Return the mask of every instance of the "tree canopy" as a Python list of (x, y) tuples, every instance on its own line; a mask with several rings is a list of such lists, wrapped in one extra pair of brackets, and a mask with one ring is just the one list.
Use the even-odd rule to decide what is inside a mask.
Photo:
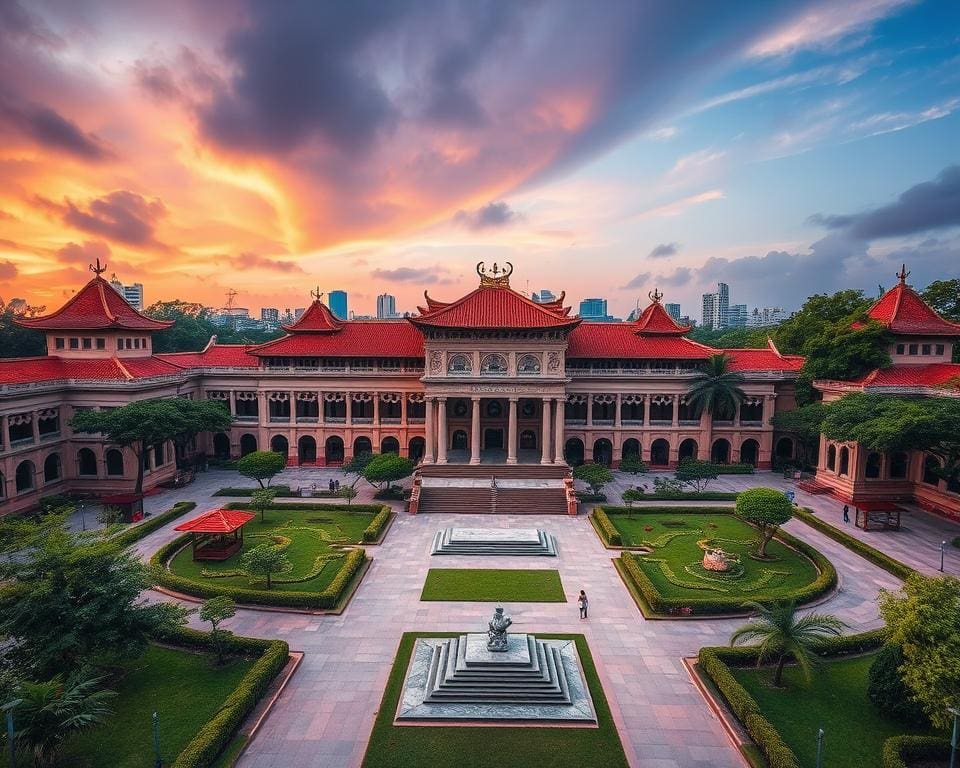
[(937, 280), (931, 283), (920, 294), (924, 301), (928, 304), (939, 314), (944, 318), (956, 322), (960, 322), (960, 279)]
[(277, 338), (284, 333), (280, 329), (268, 331), (254, 330), (241, 330), (215, 325), (212, 321), (212, 311), (208, 308), (196, 303), (175, 300), (154, 303), (145, 310), (144, 314), (155, 319), (174, 321), (174, 325), (167, 329), (153, 334), (153, 348), (155, 352), (199, 351), (209, 342), (211, 336), (216, 335), (219, 343), (230, 344), (258, 344)]
[(738, 494), (735, 504), (735, 515), (758, 529), (760, 535), (757, 544), (757, 557), (766, 558), (766, 546), (775, 534), (779, 526), (788, 521), (792, 514), (792, 505), (783, 492), (772, 488), (759, 487), (750, 489)]
[(46, 308), (42, 306), (27, 306), (20, 308), (12, 307), (0, 300), (0, 357), (25, 357), (45, 354), (45, 338), (43, 332), (33, 329), (23, 328), (16, 324), (15, 320), (24, 317), (34, 317), (42, 314)]
[(587, 484), (590, 488), (592, 493), (596, 494), (600, 493), (604, 485), (613, 481), (613, 474), (608, 468), (600, 464), (592, 463), (585, 463), (574, 468), (573, 473), (574, 478)]
[(392, 482), (400, 480), (411, 475), (414, 469), (414, 462), (408, 458), (401, 457), (395, 453), (386, 453), (373, 456), (362, 469), (361, 475), (368, 482), (379, 489), (386, 483), (388, 487)]
[(703, 492), (712, 480), (716, 479), (719, 475), (719, 468), (715, 463), (689, 458), (685, 458), (680, 460), (675, 472), (675, 478), (682, 483), (689, 485), (697, 492)]
[(241, 475), (257, 481), (261, 488), (268, 488), (273, 477), (284, 469), (286, 465), (286, 458), (281, 454), (271, 451), (254, 451), (244, 456), (237, 461), (236, 468)]
[(800, 444), (804, 460), (809, 461), (816, 456), (816, 451), (822, 429), (822, 424), (828, 410), (828, 405), (822, 402), (816, 402), (805, 405), (793, 410), (778, 412), (772, 417), (772, 423), (777, 430), (788, 433), (796, 437)]
[(731, 358), (725, 354), (715, 354), (708, 358), (704, 368), (691, 379), (687, 393), (687, 402), (693, 408), (718, 417), (725, 416), (732, 418), (736, 413), (737, 408), (743, 401), (746, 395), (740, 387), (745, 380), (743, 374), (731, 370)]
[(768, 337), (774, 332), (774, 327), (750, 328), (729, 328), (714, 330), (704, 327), (696, 327), (689, 334), (689, 338), (704, 344), (718, 348), (762, 348), (766, 346)]

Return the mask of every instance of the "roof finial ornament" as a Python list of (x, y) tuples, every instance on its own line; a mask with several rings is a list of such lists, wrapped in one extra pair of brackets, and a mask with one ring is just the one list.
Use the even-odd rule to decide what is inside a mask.
[(656, 288), (653, 291), (648, 293), (648, 297), (656, 304), (660, 304), (661, 300), (663, 297), (663, 293)]
[(311, 297), (317, 301), (321, 301), (324, 294), (320, 290), (318, 285), (315, 290), (311, 290), (310, 293)]
[(99, 257), (96, 260), (96, 264), (89, 264), (89, 270), (96, 274), (98, 277), (108, 269), (106, 264), (101, 265)]
[(493, 264), (492, 269), (488, 272), (485, 267), (483, 261), (477, 263), (476, 270), (481, 279), (481, 286), (498, 286), (509, 287), (509, 278), (513, 271), (513, 265), (509, 262), (505, 262), (506, 267), (501, 269), (496, 262)]
[(906, 281), (907, 277), (912, 273), (906, 270), (905, 264), (903, 264), (901, 271), (897, 275), (901, 285), (906, 285)]

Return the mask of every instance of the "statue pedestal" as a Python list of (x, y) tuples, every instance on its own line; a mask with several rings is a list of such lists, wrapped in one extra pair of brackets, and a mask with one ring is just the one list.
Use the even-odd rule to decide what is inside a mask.
[(466, 634), (466, 646), (464, 656), (465, 662), (470, 665), (493, 666), (519, 666), (526, 667), (531, 664), (531, 657), (529, 643), (527, 634), (507, 634), (507, 649), (503, 651), (491, 651), (487, 649), (488, 636), (484, 634)]

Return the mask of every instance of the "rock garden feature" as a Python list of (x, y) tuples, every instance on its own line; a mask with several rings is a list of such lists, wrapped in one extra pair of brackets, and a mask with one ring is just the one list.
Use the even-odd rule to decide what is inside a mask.
[(480, 555), (503, 556), (548, 556), (552, 557), (557, 555), (557, 544), (554, 536), (540, 529), (505, 529), (447, 528), (435, 534), (431, 555)]

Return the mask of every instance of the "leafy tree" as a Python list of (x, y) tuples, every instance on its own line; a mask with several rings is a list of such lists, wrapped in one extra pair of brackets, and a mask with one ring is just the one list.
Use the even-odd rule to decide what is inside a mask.
[(927, 719), (918, 703), (912, 699), (909, 690), (904, 683), (901, 668), (904, 662), (902, 650), (899, 645), (887, 643), (878, 653), (868, 672), (868, 697), (880, 713), (906, 723), (924, 725)]
[(348, 505), (352, 504), (352, 501), (359, 493), (356, 488), (352, 485), (346, 485), (341, 488), (339, 492), (340, 497), (347, 499)]
[(191, 440), (203, 432), (219, 432), (229, 430), (232, 424), (232, 417), (227, 404), (221, 401), (211, 400), (195, 400), (184, 398), (177, 398), (172, 401), (178, 412), (178, 431), (172, 437), (175, 444), (182, 448), (188, 445)]
[(688, 335), (691, 339), (710, 346), (723, 349), (744, 348), (762, 348), (766, 347), (769, 334), (774, 330), (770, 328), (747, 329), (743, 328), (714, 330), (704, 327), (696, 327)]
[(736, 630), (731, 637), (730, 645), (734, 645), (742, 641), (758, 641), (759, 648), (758, 665), (774, 660), (777, 664), (773, 684), (779, 688), (782, 684), (782, 675), (787, 659), (793, 657), (808, 682), (817, 659), (814, 651), (819, 641), (826, 636), (839, 636), (847, 625), (836, 617), (828, 614), (812, 613), (799, 616), (795, 602), (778, 603), (767, 607), (755, 602), (749, 602), (744, 605), (758, 614), (754, 620)]
[(265, 578), (268, 590), (272, 587), (271, 577), (288, 573), (293, 569), (293, 565), (286, 554), (283, 547), (272, 544), (262, 544), (244, 553), (241, 558), (241, 565), (253, 583)]
[(641, 488), (631, 488), (623, 492), (622, 497), (627, 506), (630, 507), (634, 502), (643, 500), (645, 496), (645, 491)]
[(379, 490), (386, 484), (388, 488), (392, 482), (400, 480), (411, 475), (414, 469), (414, 462), (408, 458), (401, 457), (394, 453), (374, 455), (366, 464), (360, 475), (368, 482)]
[(355, 475), (354, 479), (351, 485), (355, 486), (356, 484), (363, 475), (364, 470), (373, 458), (373, 454), (368, 452), (363, 452), (354, 455), (349, 461), (343, 464), (341, 471), (346, 475)]
[(792, 505), (783, 492), (770, 488), (759, 487), (747, 490), (738, 494), (735, 504), (735, 515), (759, 530), (756, 555), (760, 559), (766, 558), (766, 546), (776, 533), (779, 526), (788, 521), (792, 513)]
[(88, 670), (81, 670), (66, 678), (60, 674), (44, 682), (22, 682), (15, 694), (21, 701), (16, 710), (14, 738), (19, 749), (32, 755), (35, 768), (55, 767), (63, 743), (69, 736), (105, 722), (112, 713), (109, 702), (117, 693), (99, 688), (105, 677), (95, 676)]
[(218, 596), (204, 601), (199, 610), (199, 618), (203, 621), (210, 623), (212, 627), (211, 638), (217, 654), (217, 662), (218, 666), (223, 664), (223, 646), (225, 641), (232, 633), (227, 630), (223, 630), (218, 627), (222, 622), (231, 618), (236, 614), (236, 605), (231, 598), (224, 596)]
[(157, 302), (149, 306), (143, 313), (157, 320), (174, 321), (174, 325), (167, 329), (155, 333), (153, 337), (153, 348), (155, 352), (199, 351), (208, 344), (212, 336), (217, 336), (218, 343), (227, 344), (252, 344), (263, 343), (282, 335), (282, 330), (261, 331), (257, 330), (239, 330), (216, 325), (212, 322), (212, 310), (196, 303), (175, 300), (166, 302)]
[(272, 479), (286, 467), (286, 460), (283, 455), (272, 451), (253, 451), (237, 461), (236, 467), (239, 473), (243, 476), (257, 481), (261, 488), (268, 488)]
[(251, 506), (256, 510), (260, 512), (261, 522), (265, 522), (265, 510), (272, 505), (276, 496), (276, 490), (272, 488), (261, 488), (254, 491), (251, 495)]
[(35, 317), (44, 313), (46, 307), (40, 306), (28, 306), (21, 308), (16, 308), (6, 304), (0, 298), (0, 357), (26, 357), (46, 354), (45, 337), (42, 332), (34, 329), (24, 328), (16, 324), (16, 319)]
[(148, 569), (137, 558), (101, 533), (75, 533), (68, 530), (64, 515), (56, 515), (19, 531), (19, 542), (22, 546), (17, 556), (0, 560), (0, 582), (6, 582), (0, 593), (0, 635), (11, 640), (10, 657), (26, 669), (35, 669), (39, 676), (75, 669), (87, 660), (101, 655), (127, 657), (137, 656), (144, 650), (149, 634), (174, 627), (185, 619), (185, 609), (166, 603), (151, 604), (141, 600), (141, 593), (153, 584)]
[(822, 426), (823, 433), (830, 439), (844, 442), (856, 441), (869, 450), (885, 452), (891, 451), (924, 450), (938, 457), (943, 465), (935, 472), (948, 481), (960, 477), (960, 400), (950, 397), (902, 398), (866, 393), (851, 393), (829, 404)]
[(732, 417), (746, 396), (740, 386), (745, 380), (743, 375), (730, 370), (732, 358), (724, 353), (709, 356), (706, 362), (705, 367), (692, 378), (688, 388), (687, 401), (690, 406), (715, 416), (727, 416)]
[(642, 461), (638, 455), (634, 454), (630, 454), (622, 458), (619, 466), (619, 470), (625, 472), (635, 475), (648, 472), (649, 470), (648, 466)]
[(674, 473), (677, 480), (690, 486), (697, 492), (704, 492), (711, 481), (719, 477), (719, 468), (712, 463), (691, 458), (684, 458), (679, 463)]
[(890, 631), (889, 642), (901, 646), (904, 660), (900, 668), (904, 684), (935, 727), (946, 728), (951, 718), (946, 708), (960, 706), (960, 579), (951, 576), (930, 578), (914, 572), (904, 582), (902, 594), (883, 591), (880, 597), (880, 612)]
[(872, 305), (872, 300), (858, 290), (846, 290), (833, 294), (817, 294), (808, 298), (802, 307), (788, 319), (777, 326), (774, 332), (774, 340), (779, 350), (785, 354), (808, 354), (807, 342), (820, 334), (830, 326), (839, 323), (848, 326), (862, 315)]
[(772, 423), (777, 430), (788, 433), (796, 438), (800, 446), (803, 459), (808, 462), (816, 456), (823, 422), (829, 406), (821, 402), (815, 402), (790, 411), (785, 411), (777, 413), (773, 416)]
[(614, 480), (612, 472), (606, 467), (600, 464), (592, 463), (586, 463), (574, 468), (573, 473), (574, 478), (586, 483), (591, 488), (591, 493), (596, 494), (601, 493), (603, 487)]
[(811, 383), (818, 379), (850, 380), (857, 379), (875, 369), (889, 367), (892, 363), (888, 350), (892, 337), (889, 331), (877, 322), (860, 320), (855, 326), (846, 321), (826, 327), (823, 331), (807, 340), (804, 347), (806, 358), (796, 383), (798, 404), (812, 403), (818, 396)]
[(920, 294), (926, 303), (945, 319), (955, 322), (960, 322), (960, 279), (937, 280), (931, 283)]

